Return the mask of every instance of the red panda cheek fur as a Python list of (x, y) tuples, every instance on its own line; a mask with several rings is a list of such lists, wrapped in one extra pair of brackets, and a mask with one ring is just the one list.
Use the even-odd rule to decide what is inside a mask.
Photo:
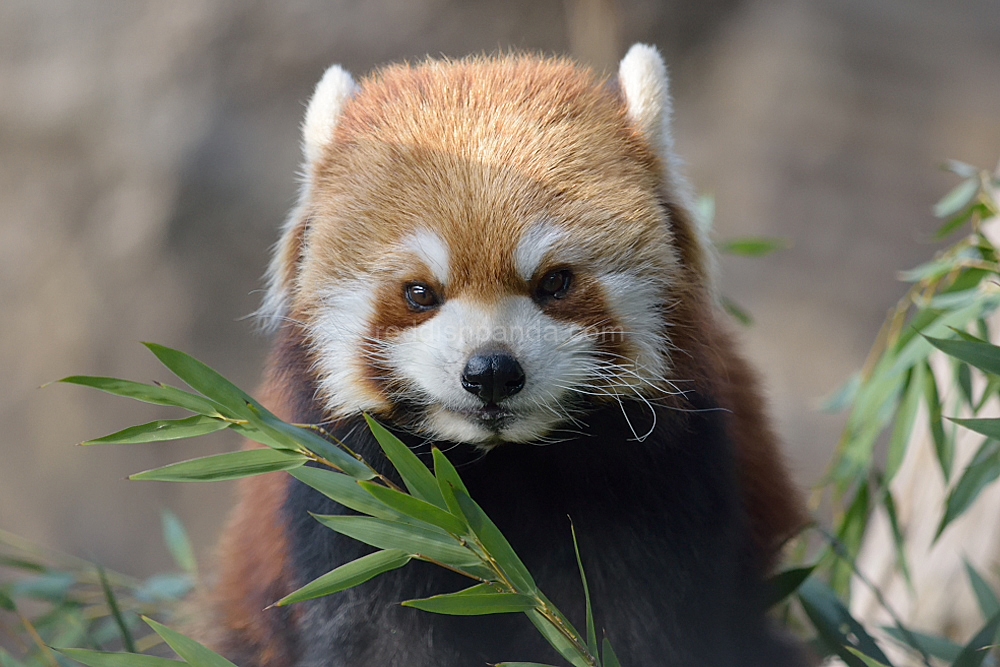
[[(320, 365), (313, 325), (324, 309), (323, 293), (370, 282), (373, 304), (367, 334), (377, 339), (394, 328), (417, 326), (429, 316), (407, 310), (400, 279), (378, 281), (385, 255), (423, 226), (435, 230), (452, 252), (445, 295), (491, 302), (527, 289), (513, 268), (517, 243), (539, 219), (555, 221), (607, 270), (647, 272), (661, 286), (669, 374), (690, 389), (655, 409), (661, 422), (646, 444), (623, 438), (622, 414), (634, 407), (593, 408), (595, 433), (620, 449), (603, 452), (592, 437), (540, 449), (508, 444), (462, 464), (477, 497), (541, 576), (545, 592), (576, 619), (578, 574), (565, 544), (557, 540), (567, 504), (589, 541), (584, 556), (615, 648), (636, 664), (801, 665), (796, 653), (772, 638), (757, 604), (763, 574), (771, 567), (782, 543), (804, 524), (804, 513), (783, 462), (754, 374), (740, 356), (715, 301), (705, 240), (692, 219), (669, 139), (669, 104), (658, 55), (634, 48), (618, 95), (589, 71), (567, 61), (513, 56), (389, 67), (331, 97), (337, 115), (312, 134), (307, 120), (308, 181), (271, 270), (267, 312), (274, 321), (283, 320), (264, 385), (268, 404), (281, 417), (298, 421), (328, 421), (337, 408), (320, 400)], [(507, 659), (556, 660), (542, 649), (533, 629), (510, 618), (477, 622), (433, 617), (393, 606), (404, 596), (444, 592), (421, 587), (461, 585), (417, 564), (333, 598), (280, 610), (262, 608), (315, 576), (364, 552), (315, 528), (305, 510), (340, 511), (282, 474), (247, 480), (219, 548), (220, 577), (212, 595), (214, 645), (246, 667), (417, 665), (447, 667)], [(552, 318), (615, 329), (614, 305), (590, 273), (580, 275), (578, 301), (552, 306)], [(393, 422), (379, 368), (367, 368), (361, 392)], [(341, 415), (329, 427), (343, 437), (358, 438), (365, 455), (385, 467), (355, 419)], [(669, 557), (654, 572), (616, 571), (616, 563), (650, 563), (662, 553)], [(608, 357), (630, 353), (627, 335), (601, 342)], [(585, 495), (559, 478), (605, 480)], [(416, 452), (426, 455), (427, 439), (399, 432)], [(662, 535), (655, 525), (628, 525), (641, 516), (664, 522)], [(565, 496), (544, 497), (538, 489), (555, 483)], [(607, 504), (622, 503), (622, 514), (609, 515)], [(459, 461), (467, 454), (460, 445), (449, 450)], [(588, 455), (603, 463), (589, 470)]]

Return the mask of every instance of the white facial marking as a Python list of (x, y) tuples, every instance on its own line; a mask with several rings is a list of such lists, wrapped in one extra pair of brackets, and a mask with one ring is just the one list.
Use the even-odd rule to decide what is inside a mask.
[(626, 346), (630, 351), (635, 364), (629, 364), (624, 360), (619, 360), (625, 370), (620, 380), (639, 389), (647, 389), (666, 375), (669, 342), (663, 330), (662, 296), (664, 292), (662, 281), (623, 273), (608, 273), (597, 278), (605, 293), (608, 306), (621, 328)]
[[(573, 389), (587, 382), (594, 346), (592, 338), (584, 335), (581, 325), (558, 321), (545, 314), (530, 298), (513, 295), (489, 306), (459, 298), (447, 301), (433, 318), (418, 326), (404, 331), (387, 349), (389, 362), (399, 375), (407, 380), (429, 408), (425, 429), (444, 439), (472, 443), (485, 442), (498, 438), (510, 442), (536, 442), (557, 426), (570, 420), (567, 410)], [(526, 375), (524, 388), (501, 403), (515, 415), (495, 433), (470, 414), (483, 407), (482, 400), (462, 388), (461, 377), (467, 361), (476, 351), (496, 346), (507, 349), (518, 361)]]
[(515, 251), (515, 267), (519, 275), (526, 281), (530, 281), (535, 274), (546, 257), (555, 246), (569, 236), (566, 231), (547, 221), (543, 221), (529, 228), (522, 237)]
[(322, 294), (320, 311), (310, 331), (318, 358), (320, 392), (325, 396), (327, 404), (339, 417), (379, 407), (385, 402), (378, 399), (365, 384), (365, 342), (374, 313), (373, 296), (370, 285), (360, 281), (336, 285)]
[(444, 240), (434, 232), (424, 229), (417, 232), (403, 240), (400, 245), (404, 251), (412, 253), (430, 269), (436, 279), (443, 285), (447, 285), (450, 271), (450, 255), (448, 247)]

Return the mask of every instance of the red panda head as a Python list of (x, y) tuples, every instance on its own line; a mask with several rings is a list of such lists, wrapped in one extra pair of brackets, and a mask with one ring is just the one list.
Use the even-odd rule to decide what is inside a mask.
[(489, 446), (498, 442), (541, 442), (558, 427), (572, 427), (579, 411), (596, 403), (657, 399), (676, 392), (673, 331), (679, 306), (706, 286), (704, 247), (690, 222), (684, 185), (677, 172), (668, 125), (670, 111), (665, 69), (656, 50), (637, 44), (622, 61), (616, 86), (567, 61), (516, 56), (395, 66), (376, 72), (358, 85), (339, 67), (330, 68), (318, 86), (304, 123), (305, 180), (300, 203), (288, 220), (271, 267), (264, 316), (275, 326), (287, 319), (300, 325), (311, 352), (321, 401), (332, 419), (368, 410), (429, 437)]

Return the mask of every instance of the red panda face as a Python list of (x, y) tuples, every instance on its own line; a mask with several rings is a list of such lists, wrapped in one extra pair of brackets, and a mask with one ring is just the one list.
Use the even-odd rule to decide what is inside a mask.
[(428, 437), (488, 446), (500, 442), (543, 442), (559, 428), (572, 428), (579, 414), (597, 404), (633, 399), (654, 400), (672, 392), (670, 333), (672, 309), (681, 292), (680, 256), (665, 207), (663, 164), (631, 122), (621, 96), (590, 73), (564, 62), (511, 58), (390, 68), (374, 75), (344, 99), (334, 127), (314, 158), (302, 202), (289, 224), (271, 279), (287, 278), (286, 315), (302, 325), (315, 360), (320, 397), (332, 418), (370, 410)]

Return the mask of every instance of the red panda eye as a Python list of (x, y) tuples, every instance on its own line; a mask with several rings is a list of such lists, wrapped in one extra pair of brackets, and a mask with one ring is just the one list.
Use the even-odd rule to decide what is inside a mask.
[(439, 303), (439, 299), (435, 292), (426, 284), (418, 283), (411, 283), (406, 286), (404, 291), (405, 297), (411, 308), (417, 311), (424, 311), (436, 307)]
[(558, 270), (545, 275), (538, 284), (537, 291), (537, 297), (544, 299), (554, 298), (561, 299), (565, 297), (571, 285), (572, 279), (572, 273), (568, 270)]

